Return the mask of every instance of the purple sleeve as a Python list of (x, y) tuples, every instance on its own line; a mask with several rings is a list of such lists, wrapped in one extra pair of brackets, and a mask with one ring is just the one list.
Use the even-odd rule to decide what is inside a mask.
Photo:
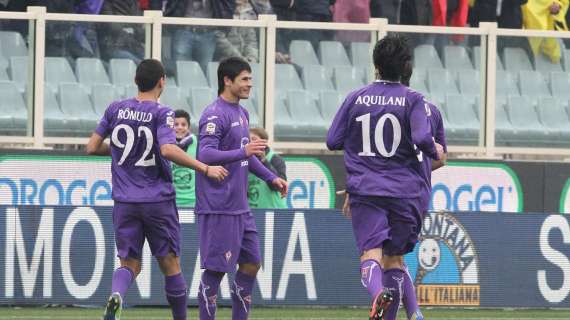
[(165, 108), (159, 112), (157, 122), (157, 140), (160, 146), (167, 144), (176, 144), (176, 136), (174, 128), (174, 111), (168, 108)]
[(247, 158), (246, 153), (244, 148), (224, 151), (220, 150), (220, 145), (225, 129), (223, 116), (210, 113), (205, 113), (200, 120), (199, 129), (199, 160), (209, 165), (221, 165), (245, 159)]
[(257, 177), (261, 179), (267, 183), (271, 183), (273, 180), (277, 178), (277, 177), (272, 171), (267, 168), (263, 164), (257, 157), (253, 156), (251, 156), (248, 161), (249, 169), (250, 172), (254, 173)]
[(430, 108), (421, 96), (414, 99), (410, 99), (411, 107), (409, 120), (411, 129), (412, 141), (422, 152), (432, 159), (439, 160), (437, 152), (431, 132), (429, 121), (427, 117), (427, 108)]
[(346, 135), (348, 125), (349, 109), (349, 101), (353, 101), (348, 96), (345, 100), (335, 116), (335, 117), (328, 131), (326, 143), (329, 150), (342, 150), (344, 147), (344, 142)]
[(104, 115), (103, 116), (99, 122), (97, 128), (96, 126), (95, 133), (96, 133), (103, 138), (105, 138), (110, 134), (112, 121), (111, 118), (111, 111), (110, 111), (114, 105), (115, 104), (111, 104), (105, 111)]
[(435, 111), (437, 111), (433, 114), (436, 114), (436, 130), (434, 138), (436, 142), (442, 145), (444, 152), (447, 153), (447, 149), (443, 119), (441, 113), (436, 107)]

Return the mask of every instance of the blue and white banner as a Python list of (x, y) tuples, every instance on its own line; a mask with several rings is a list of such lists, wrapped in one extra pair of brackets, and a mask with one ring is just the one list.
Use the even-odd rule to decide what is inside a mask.
[[(523, 215), (509, 214), (431, 213), (425, 220), (420, 243), (406, 259), (412, 277), (416, 282), (419, 301), (424, 305), (503, 307), (570, 307), (570, 220), (564, 215), (527, 214)], [(101, 305), (109, 293), (112, 273), (117, 264), (115, 254), (110, 207), (34, 206), (0, 206), (0, 269), (0, 304), (82, 304)], [(336, 210), (293, 210), (263, 211), (254, 211), (261, 242), (262, 266), (254, 293), (255, 304), (278, 305), (366, 305), (369, 299), (366, 291), (360, 284), (359, 265), (350, 222)], [(163, 277), (147, 246), (144, 251), (142, 271), (127, 298), (128, 305), (164, 304)], [(200, 274), (196, 219), (191, 210), (180, 210), (183, 236), (182, 264), (189, 288), (189, 301), (195, 305)], [(221, 286), (220, 303), (230, 304), (229, 282), (226, 277)]]

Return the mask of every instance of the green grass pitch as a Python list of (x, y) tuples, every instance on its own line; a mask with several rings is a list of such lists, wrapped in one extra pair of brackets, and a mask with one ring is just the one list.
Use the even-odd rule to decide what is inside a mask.
[[(570, 310), (502, 310), (498, 309), (490, 310), (464, 309), (440, 309), (422, 308), (427, 320), (445, 320), (449, 319), (468, 320), (515, 319), (523, 320), (538, 319), (544, 320), (557, 319), (570, 319)], [(367, 310), (360, 308), (280, 308), (254, 308), (250, 320), (324, 320), (329, 319), (362, 320), (367, 319)], [(65, 307), (52, 307), (48, 308), (32, 307), (0, 307), (0, 319), (44, 320), (57, 319), (72, 319), (76, 320), (101, 319), (102, 309)], [(171, 320), (169, 308), (144, 308), (140, 307), (123, 310), (122, 320), (138, 319), (153, 320)], [(227, 308), (220, 308), (217, 315), (217, 320), (231, 320), (231, 311)], [(197, 308), (189, 308), (188, 319), (198, 319)], [(405, 319), (405, 314), (402, 309), (398, 319)]]

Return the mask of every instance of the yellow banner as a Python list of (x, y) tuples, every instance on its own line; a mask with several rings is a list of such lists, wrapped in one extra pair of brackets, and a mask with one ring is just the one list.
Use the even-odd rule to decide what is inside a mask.
[(480, 306), (480, 285), (462, 285), (450, 284), (448, 285), (421, 285), (417, 286), (416, 291), (418, 302), (421, 305), (444, 306)]

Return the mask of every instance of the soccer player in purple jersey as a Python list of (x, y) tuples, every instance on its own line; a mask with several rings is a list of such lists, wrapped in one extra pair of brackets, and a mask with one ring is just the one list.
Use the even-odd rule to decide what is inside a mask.
[[(165, 290), (167, 299), (171, 307), (174, 320), (185, 320), (187, 305), (187, 286), (181, 271), (179, 258), (180, 250), (180, 227), (175, 198), (170, 161), (192, 168), (215, 181), (222, 181), (229, 173), (221, 166), (209, 166), (190, 157), (176, 145), (176, 137), (174, 129), (174, 112), (169, 108), (157, 102), (165, 84), (165, 75), (163, 66), (158, 60), (146, 59), (139, 64), (136, 71), (135, 81), (139, 91), (137, 97), (111, 103), (89, 141), (86, 148), (88, 154), (112, 156), (112, 195), (114, 200), (113, 219), (116, 246), (121, 265), (113, 274), (111, 295), (108, 300), (103, 320), (120, 320), (123, 300), (128, 289), (141, 270), (141, 257), (144, 242), (147, 238), (152, 253), (157, 259), (165, 278)], [(110, 145), (104, 143), (104, 139), (110, 135)]]
[(265, 167), (255, 155), (264, 154), (268, 142), (264, 140), (249, 141), (249, 116), (247, 110), (239, 104), (239, 99), (248, 99), (252, 86), (251, 68), (245, 60), (233, 57), (220, 62), (217, 72), (219, 97), (204, 110), (199, 122), (199, 133), (197, 159), (211, 165), (223, 165), (229, 172), (228, 178), (221, 182), (214, 181), (198, 177), (196, 183), (196, 209), (199, 231), (201, 266), (204, 270), (199, 287), (199, 311), (201, 320), (215, 319), (217, 295), (220, 283), (225, 274), (235, 272), (237, 263), (239, 266), (231, 286), (232, 306), (232, 320), (247, 320), (251, 306), (251, 295), (255, 282), (255, 278), (260, 266), (260, 256), (259, 241), (254, 219), (249, 208), (247, 196), (248, 186), (248, 173), (251, 172), (280, 191), (283, 198), (287, 192), (287, 183)]
[[(445, 165), (447, 154), (447, 148), (443, 120), (442, 116), (438, 108), (426, 99), (424, 102), (426, 105), (427, 114), (432, 134), (436, 143), (436, 147), (443, 149), (442, 157), (438, 160), (424, 158), (422, 169), (420, 173), (424, 181), (424, 186), (426, 190), (423, 195), (422, 204), (422, 210), (423, 214), (422, 219), (428, 213), (431, 196), (431, 173)], [(404, 265), (404, 278), (401, 295), (403, 304), (406, 310), (407, 316), (409, 320), (423, 320), (424, 318), (419, 308), (418, 304), (413, 280), (410, 275), (406, 265)], [(404, 85), (409, 86), (409, 82), (413, 71), (410, 64), (406, 69), (405, 73), (401, 81)]]
[(411, 64), (411, 53), (406, 41), (401, 37), (389, 35), (376, 43), (373, 54), (373, 61), (380, 80), (349, 93), (335, 117), (327, 135), (327, 145), (330, 150), (344, 150), (345, 165), (347, 172), (347, 191), (350, 195), (350, 206), (353, 228), (360, 255), (361, 267), (361, 281), (373, 298), (369, 319), (395, 319), (399, 303), (390, 303), (394, 300), (400, 301), (404, 270), (403, 255), (413, 250), (421, 226), (422, 198), (426, 191), (421, 175), (423, 154), (437, 160), (441, 157), (432, 137), (422, 95), (408, 88), (400, 83), (406, 67)]

